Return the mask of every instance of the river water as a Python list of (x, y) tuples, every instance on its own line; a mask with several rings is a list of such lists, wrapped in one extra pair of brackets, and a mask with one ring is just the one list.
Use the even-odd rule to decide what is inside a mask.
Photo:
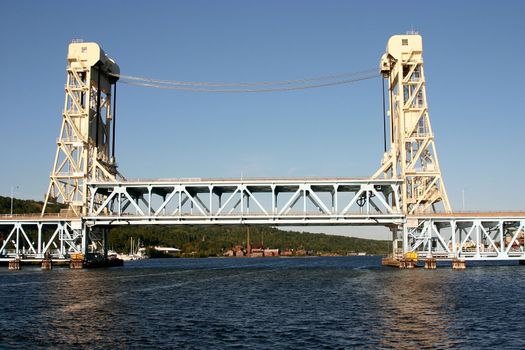
[(229, 348), (330, 349), (355, 348), (472, 348), (525, 349), (525, 266), (470, 266), (467, 270), (457, 271), (444, 267), (431, 271), (421, 269), (405, 270), (381, 267), (379, 257), (330, 257), (326, 258), (200, 259), (157, 259), (129, 262), (123, 267), (86, 270), (56, 269), (42, 272), (38, 267), (26, 267), (21, 271), (8, 271), (6, 267), (0, 267), (0, 348), (17, 349), (41, 348), (76, 349), (180, 348), (185, 349)]

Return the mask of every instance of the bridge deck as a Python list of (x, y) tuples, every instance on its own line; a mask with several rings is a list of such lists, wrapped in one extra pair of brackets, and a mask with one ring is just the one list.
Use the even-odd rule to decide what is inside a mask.
[(0, 243), (0, 257), (23, 256), (27, 258), (40, 258), (48, 254), (58, 258), (65, 258), (69, 253), (82, 251), (81, 245), (87, 241), (86, 235), (93, 235), (98, 230), (85, 230), (86, 227), (105, 227), (119, 225), (220, 225), (242, 224), (282, 226), (287, 225), (344, 226), (371, 225), (398, 228), (396, 239), (403, 240), (403, 252), (417, 252), (421, 258), (432, 256), (438, 259), (495, 260), (525, 260), (525, 212), (476, 212), (430, 213), (406, 216), (400, 209), (400, 180), (359, 178), (241, 178), (237, 179), (162, 179), (88, 183), (91, 195), (87, 215), (83, 217), (55, 214), (35, 214), (0, 216), (0, 232), (6, 239)]
[[(430, 213), (409, 215), (405, 217), (408, 219), (418, 219), (422, 220), (427, 219), (464, 219), (468, 220), (483, 219), (506, 219), (525, 218), (525, 212), (519, 211), (504, 211), (484, 212), (480, 211), (478, 212), (464, 212), (442, 213)], [(82, 217), (66, 214), (53, 214), (47, 213), (43, 215), (40, 213), (29, 213), (25, 214), (0, 214), (0, 223), (17, 221), (24, 222), (49, 222), (64, 221), (81, 220)]]
[(11, 215), (7, 214), (0, 214), (0, 223), (5, 222), (19, 221), (23, 222), (27, 221), (42, 222), (71, 221), (76, 220), (81, 220), (81, 217), (73, 215), (67, 214), (47, 214), (43, 215), (40, 213), (30, 213), (26, 214), (15, 214)]
[(408, 215), (406, 219), (413, 218), (419, 219), (432, 218), (446, 218), (465, 219), (488, 218), (525, 218), (525, 212), (519, 211), (503, 211), (485, 212), (479, 211), (481, 212), (463, 212), (441, 213), (429, 213), (412, 215)]

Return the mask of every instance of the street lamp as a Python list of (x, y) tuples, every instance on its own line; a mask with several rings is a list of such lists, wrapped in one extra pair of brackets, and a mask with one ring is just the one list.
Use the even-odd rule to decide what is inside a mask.
[(11, 218), (13, 215), (13, 211), (14, 195), (14, 191), (15, 189), (19, 189), (19, 186), (11, 186)]

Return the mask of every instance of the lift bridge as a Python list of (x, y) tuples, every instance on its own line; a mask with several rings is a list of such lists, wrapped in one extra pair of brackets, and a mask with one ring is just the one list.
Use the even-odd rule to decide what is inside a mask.
[(272, 226), (329, 225), (352, 225), (386, 226), (392, 231), (393, 261), (403, 261), (408, 254), (415, 260), (525, 260), (524, 241), (525, 213), (500, 212), (482, 213), (454, 213), (449, 203), (439, 163), (428, 111), (421, 36), (417, 34), (391, 36), (380, 62), (380, 72), (387, 87), (388, 142), (389, 148), (376, 172), (369, 178), (270, 178), (126, 180), (117, 169), (115, 155), (116, 88), (120, 75), (119, 66), (95, 43), (74, 42), (69, 45), (63, 116), (45, 206), (50, 202), (63, 203), (65, 208), (58, 214), (41, 213), (32, 215), (5, 216), (0, 218), (0, 234), (5, 238), (0, 244), (0, 260), (68, 260), (75, 256), (88, 260), (94, 256), (104, 256), (106, 239), (111, 227), (123, 225), (268, 225)]

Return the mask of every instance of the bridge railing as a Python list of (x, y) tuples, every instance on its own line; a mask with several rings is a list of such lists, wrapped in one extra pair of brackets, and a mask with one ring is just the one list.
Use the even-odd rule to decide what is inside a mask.
[(29, 213), (27, 214), (0, 214), (0, 220), (25, 220), (33, 218), (36, 219), (62, 219), (60, 218), (67, 219), (71, 219), (80, 218), (72, 213), (46, 213), (43, 215), (39, 213)]

